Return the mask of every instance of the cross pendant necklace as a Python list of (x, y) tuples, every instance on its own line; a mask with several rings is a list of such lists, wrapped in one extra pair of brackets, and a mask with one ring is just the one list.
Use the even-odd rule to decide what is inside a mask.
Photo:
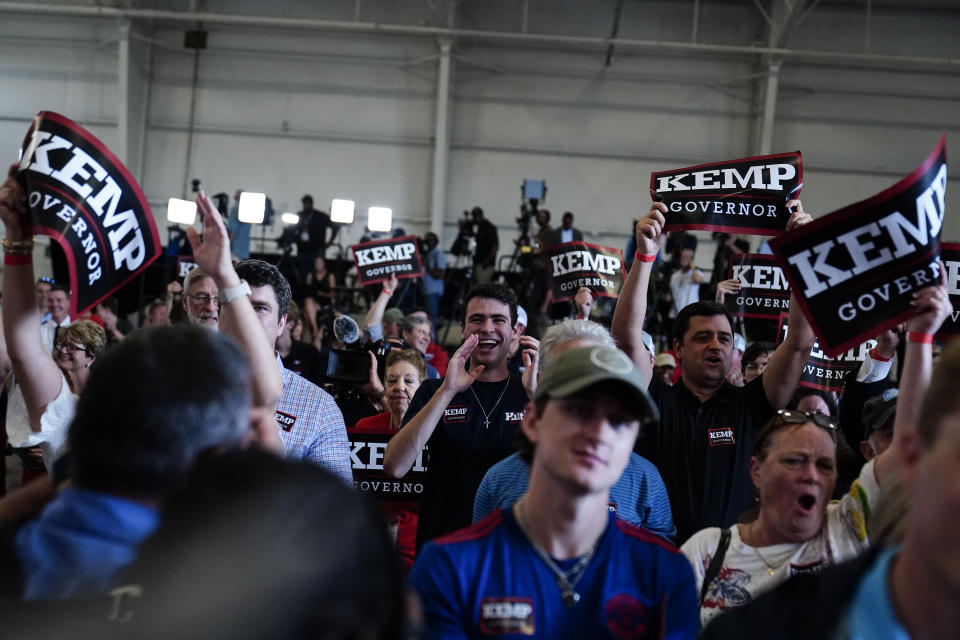
[(510, 381), (510, 375), (508, 374), (503, 390), (495, 403), (489, 412), (486, 411), (471, 384), (470, 389), (484, 417), (484, 423), (485, 429), (489, 429), (490, 425), (490, 417), (496, 409), (503, 397)]
[(526, 505), (522, 498), (517, 504), (515, 511), (517, 524), (530, 543), (537, 555), (554, 575), (557, 585), (561, 591), (561, 598), (566, 608), (573, 608), (581, 599), (580, 593), (575, 590), (575, 586), (585, 572), (596, 551), (599, 544), (599, 538), (588, 552), (569, 570), (563, 570), (553, 561), (548, 552), (535, 541), (530, 530), (526, 515)]

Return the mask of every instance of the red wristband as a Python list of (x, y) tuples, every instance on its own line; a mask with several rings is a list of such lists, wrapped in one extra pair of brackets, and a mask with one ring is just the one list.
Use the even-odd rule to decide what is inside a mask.
[(32, 254), (23, 255), (19, 254), (5, 253), (4, 256), (4, 265), (9, 266), (20, 266), (30, 264), (32, 263)]
[(382, 292), (388, 294), (386, 295), (391, 295), (393, 294), (393, 290), (383, 287), (382, 290)]
[(884, 358), (881, 356), (875, 347), (870, 350), (869, 354), (872, 359), (879, 362), (888, 362), (893, 358)]
[(908, 341), (911, 342), (921, 344), (933, 344), (933, 334), (930, 334), (913, 331), (908, 331), (907, 336)]
[(655, 261), (657, 257), (657, 254), (647, 255), (649, 254), (642, 254), (637, 250), (634, 256), (635, 260), (638, 260), (642, 262), (651, 263)]

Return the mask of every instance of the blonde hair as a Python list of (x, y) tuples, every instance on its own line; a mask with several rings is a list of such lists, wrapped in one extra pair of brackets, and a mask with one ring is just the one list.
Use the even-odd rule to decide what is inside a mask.
[(57, 342), (67, 344), (80, 344), (84, 346), (89, 356), (95, 359), (102, 353), (106, 345), (106, 334), (102, 327), (90, 320), (79, 320), (68, 326), (60, 329), (57, 334)]

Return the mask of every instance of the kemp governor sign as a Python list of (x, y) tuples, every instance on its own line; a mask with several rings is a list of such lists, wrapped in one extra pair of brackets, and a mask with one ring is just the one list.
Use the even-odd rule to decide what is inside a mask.
[(946, 276), (948, 292), (953, 309), (950, 315), (941, 326), (936, 335), (936, 339), (946, 341), (960, 335), (960, 243), (940, 243), (940, 257)]
[(552, 246), (547, 250), (550, 261), (553, 299), (556, 303), (573, 299), (580, 287), (588, 287), (596, 296), (618, 298), (623, 282), (623, 256), (621, 250), (577, 241)]
[(782, 311), (789, 310), (790, 289), (789, 284), (774, 256), (767, 254), (740, 254), (731, 256), (728, 274), (728, 278), (737, 280), (741, 286), (739, 293), (725, 295), (724, 305), (733, 317), (778, 320)]
[(940, 278), (939, 237), (943, 220), (947, 174), (945, 137), (941, 137), (936, 147), (921, 165), (907, 177), (874, 197), (848, 206), (771, 240), (770, 245), (790, 283), (798, 303), (813, 328), (825, 353), (832, 357), (905, 320), (914, 313), (910, 304), (912, 293), (924, 287), (937, 284)]
[(72, 292), (70, 300), (70, 316), (77, 317), (143, 271), (161, 252), (161, 244), (150, 208), (139, 186), (121, 162), (95, 137), (69, 118), (43, 110), (36, 117), (23, 142), (17, 178), (26, 191), (34, 232), (52, 237), (66, 253)]
[(665, 230), (703, 230), (762, 235), (777, 235), (785, 229), (790, 213), (786, 207), (787, 201), (798, 196), (803, 184), (801, 153), (796, 152), (747, 158), (652, 173), (650, 185), (651, 197), (667, 206)]
[(378, 240), (351, 246), (358, 275), (358, 284), (367, 285), (388, 280), (391, 274), (396, 274), (398, 278), (410, 278), (422, 276), (423, 271), (417, 247), (416, 236), (410, 235), (401, 237)]

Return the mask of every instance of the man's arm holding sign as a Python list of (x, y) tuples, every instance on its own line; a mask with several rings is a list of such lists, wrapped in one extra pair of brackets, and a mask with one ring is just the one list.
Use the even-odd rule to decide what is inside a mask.
[[(770, 357), (769, 362), (762, 375), (762, 382), (766, 396), (771, 406), (778, 409), (786, 406), (796, 389), (804, 367), (807, 362), (816, 339), (814, 332), (796, 302), (794, 294), (791, 294), (787, 336)], [(803, 211), (800, 200), (790, 200), (786, 206), (792, 211), (785, 230), (789, 231), (812, 221), (812, 217)]]
[(33, 230), (24, 190), (15, 178), (17, 164), (11, 166), (6, 180), (0, 188), (0, 219), (5, 224), (3, 285), (4, 299), (3, 330), (14, 372), (22, 391), (32, 431), (40, 431), (40, 419), (47, 405), (57, 398), (62, 386), (62, 375), (58, 367), (42, 345), (40, 327), (40, 318), (34, 293), (34, 273), (32, 261)]
[(916, 310), (916, 315), (907, 321), (907, 337), (894, 421), (894, 433), (891, 445), (876, 458), (874, 471), (877, 482), (881, 486), (897, 465), (898, 457), (914, 455), (921, 445), (917, 429), (923, 398), (930, 383), (933, 369), (932, 356), (932, 338), (952, 310), (946, 286), (942, 285), (923, 288), (914, 294), (912, 304)]
[(660, 249), (667, 208), (663, 203), (654, 202), (646, 216), (639, 220), (635, 228), (637, 252), (633, 265), (626, 277), (614, 314), (611, 327), (611, 332), (618, 346), (631, 357), (643, 376), (644, 381), (648, 384), (652, 374), (651, 358), (642, 342), (642, 335), (647, 303), (647, 294), (653, 263)]

